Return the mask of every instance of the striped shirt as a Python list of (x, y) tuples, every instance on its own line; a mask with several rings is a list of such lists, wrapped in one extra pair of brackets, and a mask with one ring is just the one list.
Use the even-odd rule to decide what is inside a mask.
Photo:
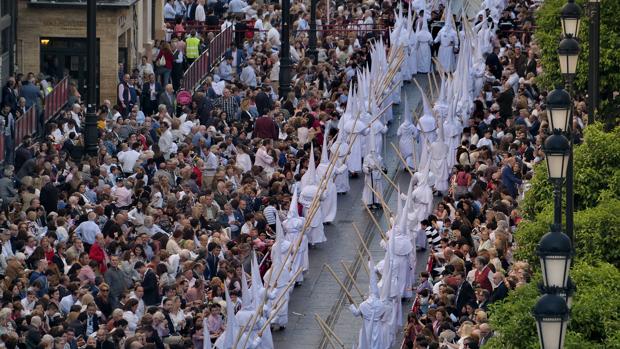
[(277, 212), (276, 208), (270, 205), (263, 210), (263, 214), (268, 224), (268, 225), (272, 225), (276, 224), (276, 218)]
[(437, 251), (439, 249), (440, 245), (441, 238), (439, 233), (438, 230), (434, 229), (431, 227), (426, 227), (425, 232), (429, 246), (432, 246), (433, 250)]

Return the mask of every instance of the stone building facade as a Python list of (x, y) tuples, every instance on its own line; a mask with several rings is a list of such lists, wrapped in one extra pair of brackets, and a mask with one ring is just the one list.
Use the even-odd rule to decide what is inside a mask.
[[(69, 74), (85, 98), (84, 88), (87, 76), (86, 57), (86, 0), (18, 0), (18, 11), (16, 53), (16, 64), (21, 72), (42, 72), (46, 75), (59, 79)], [(99, 91), (99, 102), (108, 99), (115, 103), (116, 99), (116, 89), (119, 79), (120, 64), (122, 63), (125, 71), (130, 72), (143, 55), (149, 56), (154, 40), (162, 35), (163, 17), (162, 11), (164, 2), (160, 0), (99, 0), (97, 8), (97, 32), (99, 59), (98, 69)]]

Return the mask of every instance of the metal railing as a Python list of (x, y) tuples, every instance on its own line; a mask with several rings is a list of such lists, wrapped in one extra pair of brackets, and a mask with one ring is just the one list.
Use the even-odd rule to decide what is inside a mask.
[(233, 27), (228, 27), (217, 35), (209, 42), (208, 46), (204, 51), (192, 64), (184, 73), (181, 87), (186, 90), (192, 92), (200, 83), (223, 56), (233, 40)]
[(46, 97), (45, 95), (44, 103), (43, 120), (45, 123), (55, 116), (58, 112), (64, 108), (68, 101), (69, 93), (69, 77), (67, 76), (60, 81)]

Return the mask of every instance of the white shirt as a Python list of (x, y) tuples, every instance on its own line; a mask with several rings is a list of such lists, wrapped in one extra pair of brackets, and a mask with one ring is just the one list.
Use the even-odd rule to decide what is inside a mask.
[(200, 22), (204, 22), (206, 19), (206, 15), (205, 10), (203, 5), (200, 4), (196, 6), (195, 13), (195, 21)]
[(123, 151), (118, 153), (118, 158), (121, 163), (122, 167), (122, 171), (126, 173), (134, 173), (134, 167), (137, 161), (140, 157), (140, 153), (133, 149), (129, 149), (131, 150)]
[(74, 300), (72, 295), (71, 294), (62, 298), (59, 304), (59, 307), (61, 311), (65, 314), (69, 313), (71, 307), (75, 304), (75, 300)]

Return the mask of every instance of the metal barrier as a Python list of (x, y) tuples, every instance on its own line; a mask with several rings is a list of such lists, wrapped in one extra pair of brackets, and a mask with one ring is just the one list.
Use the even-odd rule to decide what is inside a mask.
[(37, 130), (37, 110), (36, 106), (32, 106), (19, 118), (15, 122), (15, 144), (21, 144), (21, 143), (25, 135), (32, 135), (36, 134)]
[(209, 42), (208, 46), (202, 54), (192, 64), (184, 73), (181, 87), (186, 90), (192, 92), (211, 70), (214, 66), (223, 56), (233, 40), (233, 27), (228, 27), (217, 35)]
[(68, 101), (69, 93), (69, 77), (67, 76), (54, 86), (53, 90), (46, 96), (45, 95), (44, 104), (43, 119), (44, 123), (48, 122), (51, 118), (55, 116), (58, 112), (64, 108)]

